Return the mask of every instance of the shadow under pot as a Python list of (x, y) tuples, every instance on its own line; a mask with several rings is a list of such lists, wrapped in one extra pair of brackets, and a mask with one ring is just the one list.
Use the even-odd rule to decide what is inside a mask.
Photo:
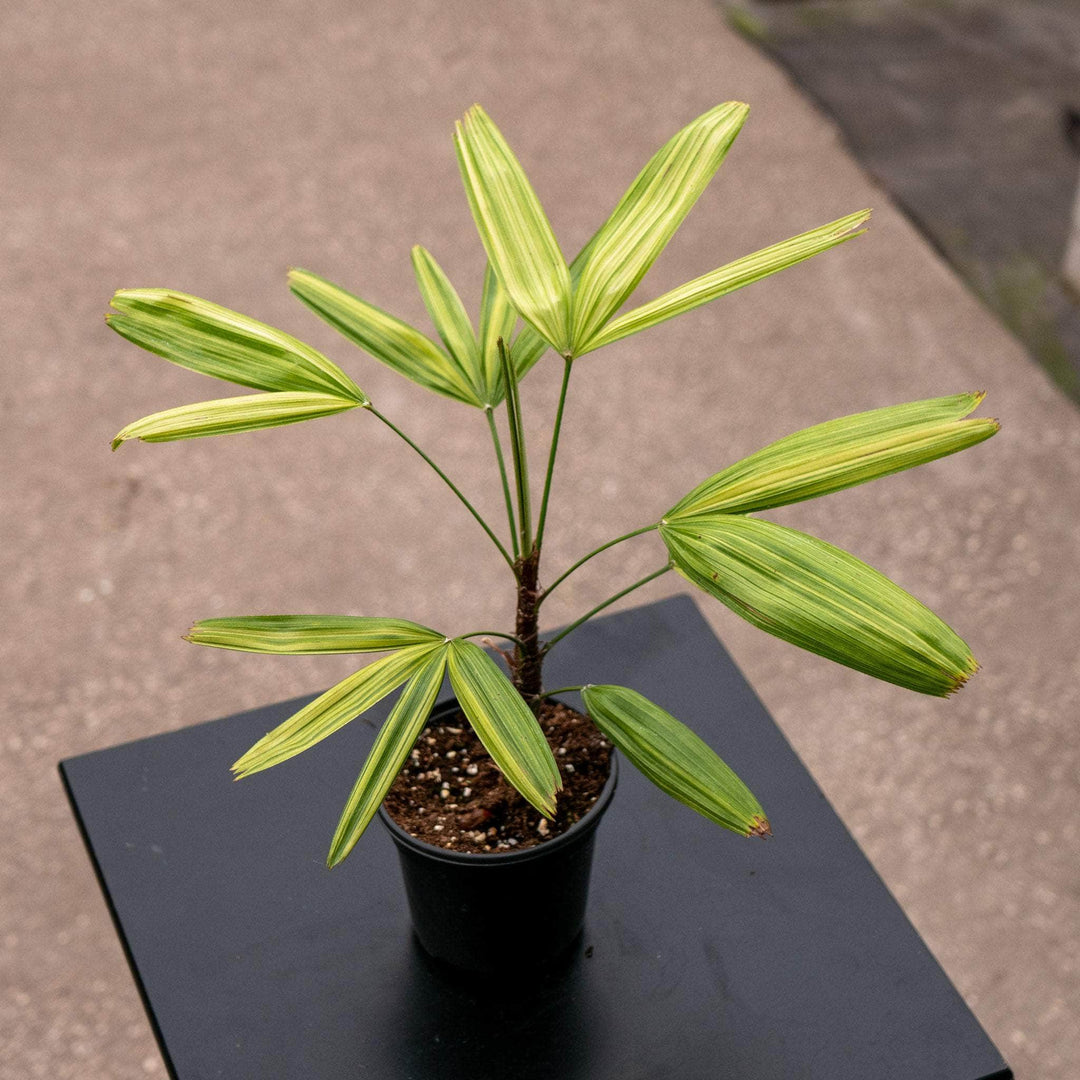
[[(564, 832), (533, 847), (520, 850), (478, 854), (454, 851), (421, 841), (402, 828), (381, 806), (378, 813), (396, 846), (416, 937), (427, 954), (463, 972), (486, 975), (521, 973), (551, 966), (563, 958), (583, 928), (596, 830), (612, 798), (617, 782), (617, 759), (612, 750), (609, 776), (595, 802), (585, 815)], [(433, 711), (431, 723), (453, 716), (459, 706), (452, 700)]]

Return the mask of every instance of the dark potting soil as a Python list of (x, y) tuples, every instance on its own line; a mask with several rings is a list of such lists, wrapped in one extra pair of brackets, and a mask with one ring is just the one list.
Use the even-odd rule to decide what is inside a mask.
[(450, 850), (483, 854), (532, 847), (565, 831), (591, 808), (609, 776), (611, 747), (589, 718), (558, 702), (545, 702), (538, 718), (557, 762), (564, 786), (558, 794), (556, 820), (548, 822), (507, 782), (461, 712), (439, 725), (426, 728), (384, 800), (384, 808), (400, 826), (418, 839)]

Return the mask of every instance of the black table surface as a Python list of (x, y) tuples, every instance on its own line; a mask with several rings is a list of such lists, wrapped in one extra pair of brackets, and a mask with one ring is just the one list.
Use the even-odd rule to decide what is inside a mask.
[[(615, 799), (599, 830), (586, 930), (567, 967), (524, 987), (462, 984), (428, 962), (412, 937), (394, 849), (382, 826), (373, 824), (349, 859), (332, 873), (323, 866), (330, 837), (375, 732), (362, 718), (281, 767), (233, 784), (227, 765), (307, 698), (278, 704), (66, 760), (60, 770), (168, 1068), (176, 1080), (370, 1077), (391, 1080), (504, 1080), (1008, 1080), (1011, 1072), (690, 600), (678, 597), (590, 622), (550, 655), (549, 685), (608, 682), (634, 687), (690, 725), (734, 767), (764, 804), (776, 834), (771, 841), (744, 840), (711, 824), (657, 791), (624, 761)], [(389, 709), (372, 711), (376, 727)]]

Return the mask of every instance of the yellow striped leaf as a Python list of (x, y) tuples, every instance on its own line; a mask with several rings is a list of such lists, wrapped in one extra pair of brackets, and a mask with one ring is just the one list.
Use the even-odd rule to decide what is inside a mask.
[[(525, 323), (513, 344), (512, 357), (519, 382), (548, 349), (550, 344), (531, 326)], [(589, 258), (590, 254), (602, 231), (603, 225), (579, 252), (569, 267), (569, 271), (572, 291), (576, 288), (582, 271)]]
[(447, 650), (445, 646), (434, 651), (409, 681), (379, 733), (347, 802), (333, 838), (327, 860), (327, 866), (332, 869), (350, 853), (371, 820), (403, 766), (411, 749), (427, 722), (443, 681)]
[(266, 615), (216, 618), (196, 622), (184, 639), (199, 645), (254, 653), (291, 655), (378, 652), (394, 650), (407, 646), (444, 641), (444, 636), (435, 631), (406, 620), (378, 617), (307, 615)]
[(111, 303), (118, 310), (105, 316), (110, 327), (133, 343), (185, 368), (245, 386), (268, 391), (290, 391), (329, 394), (365, 405), (368, 398), (332, 361), (290, 335), (234, 311), (191, 295), (164, 289), (131, 289), (117, 291)]
[(592, 242), (591, 250), (574, 293), (572, 349), (577, 356), (631, 294), (670, 239), (718, 169), (747, 117), (748, 105), (730, 102), (714, 107), (681, 130), (655, 154), (635, 180)]
[[(517, 319), (517, 313), (491, 264), (486, 263), (481, 309), (479, 342), (486, 402), (493, 406), (501, 402), (505, 395), (497, 343), (500, 338), (509, 346)], [(530, 329), (540, 346), (537, 356), (547, 347), (547, 343)], [(515, 365), (519, 364), (516, 352), (511, 352)], [(518, 366), (519, 381), (524, 373)]]
[(351, 294), (338, 286), (307, 271), (294, 269), (289, 272), (289, 288), (304, 303), (348, 339), (384, 364), (418, 384), (437, 393), (474, 406), (481, 404), (469, 384), (447, 353), (423, 334), (406, 323)]
[(525, 324), (512, 344), (511, 355), (519, 382), (547, 351), (551, 346), (532, 326)]
[(348, 677), (307, 705), (252, 746), (231, 768), (238, 778), (253, 774), (280, 763), (306, 750), (339, 729), (382, 699), (415, 674), (426, 662), (434, 650), (444, 648), (438, 644), (421, 644), (402, 649), (372, 663)]
[(412, 248), (412, 262), (418, 287), (426, 307), (446, 350), (479, 403), (487, 403), (487, 398), (479, 347), (470, 319), (456, 290), (432, 255), (419, 244)]
[(706, 513), (745, 513), (776, 507), (820, 496), (925, 463), (977, 444), (995, 434), (1000, 424), (991, 418), (963, 419), (979, 405), (984, 394), (969, 393), (888, 407), (836, 419), (784, 437), (701, 483), (665, 515), (666, 522)]
[(316, 393), (274, 392), (220, 399), (182, 406), (153, 414), (127, 425), (112, 439), (112, 449), (116, 450), (125, 440), (138, 439), (147, 442), (163, 442), (241, 432), (288, 424), (329, 415), (362, 406), (363, 402), (334, 395)]
[(476, 224), (489, 259), (519, 313), (562, 355), (570, 349), (571, 286), (568, 269), (546, 216), (517, 159), (490, 118), (476, 104), (456, 126), (455, 139), (462, 178)]
[(596, 725), (627, 758), (657, 787), (710, 820), (743, 836), (765, 836), (771, 834), (771, 828), (760, 804), (743, 782), (703, 740), (673, 716), (632, 689), (611, 685), (587, 685), (581, 690), (587, 711)]
[(548, 818), (554, 817), (556, 792), (561, 789), (561, 778), (553, 756), (536, 718), (505, 675), (483, 650), (470, 642), (455, 638), (450, 644), (448, 657), (450, 681), (459, 703), (484, 746), (506, 778), (528, 802)]
[(847, 216), (746, 256), (691, 281), (613, 320), (587, 340), (580, 343), (577, 355), (581, 355), (665, 321), (800, 262), (859, 235), (866, 230), (858, 228), (871, 216), (868, 209)]
[(717, 514), (662, 524), (659, 530), (678, 572), (756, 626), (798, 646), (888, 682), (940, 697), (959, 689), (978, 667), (967, 645), (943, 621), (893, 582), (851, 555), (806, 534), (769, 522), (737, 515)]

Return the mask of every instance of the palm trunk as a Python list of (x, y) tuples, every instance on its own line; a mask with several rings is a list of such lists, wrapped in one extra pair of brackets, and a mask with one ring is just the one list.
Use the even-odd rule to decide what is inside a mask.
[(529, 705), (535, 709), (538, 705), (542, 686), (541, 676), (542, 662), (538, 632), (539, 561), (540, 557), (539, 548), (534, 548), (529, 554), (518, 560), (519, 579), (516, 621), (516, 633), (519, 643), (515, 648), (512, 674), (514, 686)]

